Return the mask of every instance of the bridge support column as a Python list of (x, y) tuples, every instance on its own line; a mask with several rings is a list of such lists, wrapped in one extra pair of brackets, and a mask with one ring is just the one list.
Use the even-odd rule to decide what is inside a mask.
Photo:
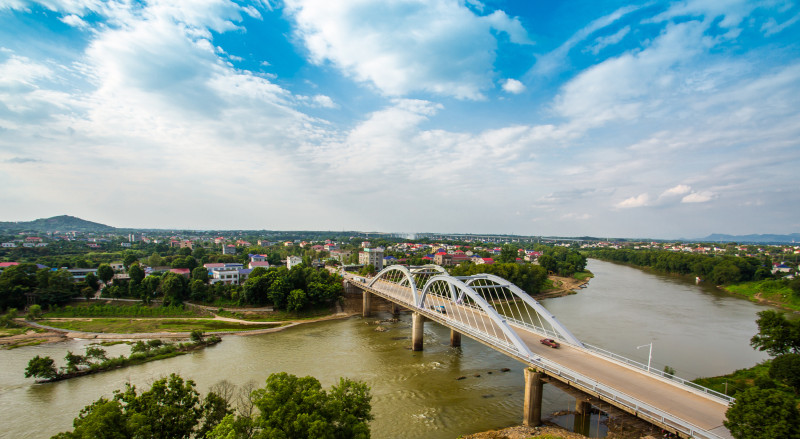
[(368, 317), (372, 314), (370, 313), (371, 307), (371, 298), (372, 294), (366, 290), (362, 290), (362, 317)]
[(451, 328), (450, 335), (450, 346), (453, 347), (460, 347), (461, 345), (461, 333), (458, 332), (452, 329)]
[(523, 425), (533, 427), (541, 425), (542, 398), (543, 388), (542, 374), (527, 367), (524, 371), (525, 383), (525, 389), (523, 413)]
[(397, 304), (393, 302), (391, 302), (391, 312), (393, 316), (397, 316), (399, 312), (399, 308)]
[(424, 323), (425, 317), (421, 314), (417, 312), (414, 312), (412, 318), (412, 351), (423, 351), (423, 335)]
[(573, 431), (586, 436), (590, 436), (591, 416), (591, 405), (588, 401), (576, 400), (576, 405), (574, 419)]

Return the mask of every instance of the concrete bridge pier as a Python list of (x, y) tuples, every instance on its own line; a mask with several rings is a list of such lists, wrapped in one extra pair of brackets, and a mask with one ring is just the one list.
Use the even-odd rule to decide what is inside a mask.
[(545, 375), (530, 368), (524, 369), (525, 385), (525, 389), (523, 413), (523, 425), (533, 427), (541, 425), (543, 383), (542, 378)]
[(423, 351), (423, 333), (425, 317), (421, 314), (415, 311), (412, 315), (412, 351)]
[(396, 303), (392, 302), (391, 303), (391, 311), (392, 315), (396, 317), (399, 313), (399, 307)]
[(362, 317), (368, 317), (372, 314), (370, 313), (371, 307), (371, 298), (372, 294), (365, 290), (362, 290)]
[(452, 329), (451, 328), (450, 335), (450, 346), (453, 347), (460, 347), (461, 345), (461, 333), (458, 332)]
[(576, 399), (576, 405), (574, 419), (573, 431), (586, 436), (590, 436), (591, 414), (591, 404), (587, 401)]

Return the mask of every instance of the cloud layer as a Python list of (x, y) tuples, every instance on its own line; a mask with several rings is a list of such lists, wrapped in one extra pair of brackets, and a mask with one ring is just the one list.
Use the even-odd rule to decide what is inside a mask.
[[(184, 4), (155, 1), (133, 7), (125, 2), (54, 1), (6, 3), (0, 14), (8, 33), (28, 25), (17, 18), (47, 11), (51, 21), (42, 25), (63, 31), (50, 44), (71, 49), (56, 53), (27, 40), (0, 48), (0, 181), (6, 221), (68, 213), (119, 226), (154, 227), (398, 230), (618, 236), (691, 237), (711, 233), (793, 232), (800, 226), (794, 185), (800, 156), (800, 62), (796, 43), (798, 6), (757, 8), (746, 2), (630, 6), (571, 23), (568, 35), (539, 37), (536, 18), (452, 1), (325, 2), (290, 0), (283, 5), (207, 0)], [(290, 70), (263, 34), (282, 39), (304, 63)], [(270, 34), (270, 23), (283, 23), (290, 32)]]

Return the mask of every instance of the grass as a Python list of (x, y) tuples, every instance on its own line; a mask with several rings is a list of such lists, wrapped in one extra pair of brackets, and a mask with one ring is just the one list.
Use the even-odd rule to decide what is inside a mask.
[[(730, 374), (721, 376), (705, 378), (699, 378), (692, 381), (695, 383), (716, 391), (732, 396), (739, 391), (743, 391), (752, 386), (759, 377), (764, 378), (768, 378), (769, 364), (769, 360), (750, 368), (737, 370)], [(727, 382), (727, 393), (725, 392), (726, 387)]]
[(269, 328), (280, 326), (275, 324), (252, 324), (248, 325), (239, 323), (208, 319), (134, 319), (112, 318), (92, 318), (94, 319), (70, 320), (54, 320), (44, 319), (40, 321), (41, 324), (67, 330), (90, 332), (121, 333), (121, 334), (134, 333), (165, 332), (189, 332), (198, 329), (204, 332), (231, 331), (239, 331)]
[(590, 271), (584, 271), (582, 272), (578, 272), (573, 275), (574, 278), (578, 280), (584, 280), (595, 277), (594, 276)]
[(46, 342), (46, 340), (40, 339), (33, 340), (21, 340), (19, 342), (1, 346), (3, 350), (9, 350), (21, 347), (31, 346), (35, 346)]
[(186, 309), (182, 306), (156, 307), (152, 307), (139, 304), (131, 305), (105, 304), (90, 304), (82, 303), (77, 306), (67, 306), (63, 308), (56, 307), (45, 314), (47, 318), (64, 317), (170, 317), (195, 317), (199, 316), (198, 312), (192, 309)]
[(36, 328), (24, 327), (11, 327), (9, 328), (0, 328), (0, 338), (7, 337), (24, 334), (31, 330), (38, 333), (46, 332), (46, 330)]
[(280, 322), (298, 320), (304, 320), (313, 319), (330, 315), (330, 308), (321, 308), (297, 312), (280, 311), (264, 312), (245, 312), (217, 311), (216, 314), (220, 316), (255, 322)]
[(791, 288), (783, 282), (776, 280), (763, 280), (730, 285), (723, 288), (728, 292), (746, 297), (752, 301), (766, 300), (792, 310), (800, 311), (800, 297), (794, 294)]

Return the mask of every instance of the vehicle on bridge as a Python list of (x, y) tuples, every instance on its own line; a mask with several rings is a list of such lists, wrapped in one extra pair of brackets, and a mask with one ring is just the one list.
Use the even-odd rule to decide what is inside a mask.
[(552, 348), (559, 348), (560, 344), (554, 340), (549, 338), (544, 338), (546, 339), (541, 339), (540, 342), (541, 343)]
[(431, 310), (432, 309), (437, 312), (444, 314), (446, 314), (446, 310), (445, 306), (441, 305), (437, 305), (439, 306), (431, 306)]

